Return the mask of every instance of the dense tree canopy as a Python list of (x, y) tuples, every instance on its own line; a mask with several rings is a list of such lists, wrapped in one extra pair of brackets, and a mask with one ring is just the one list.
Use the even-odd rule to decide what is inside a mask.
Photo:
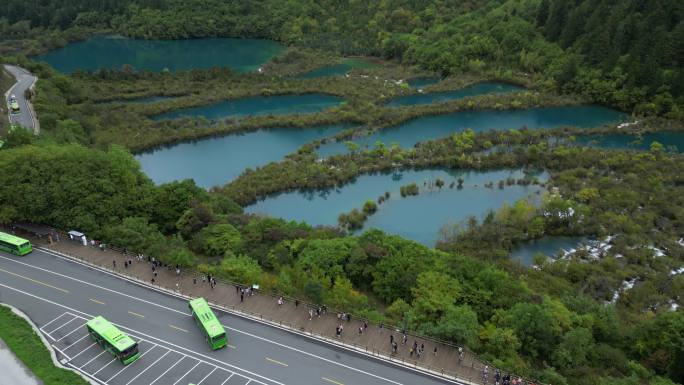
[[(0, 9), (0, 40), (50, 39), (49, 47), (64, 44), (73, 30), (113, 31), (140, 38), (190, 38), (210, 36), (267, 37), (300, 47), (269, 64), (276, 67), (293, 57), (303, 61), (321, 52), (374, 55), (393, 60), (393, 71), (410, 64), (450, 77), (445, 83), (470, 76), (516, 79), (542, 92), (487, 96), (437, 105), (391, 109), (382, 107), (387, 97), (403, 93), (406, 86), (387, 85), (385, 79), (299, 80), (285, 76), (237, 75), (226, 69), (156, 74), (126, 70), (64, 75), (20, 57), (11, 58), (40, 76), (34, 101), (44, 133), (38, 139), (23, 130), (10, 133), (0, 156), (0, 225), (20, 221), (42, 222), (63, 229), (75, 228), (118, 246), (155, 256), (165, 264), (193, 267), (220, 278), (263, 288), (468, 346), (497, 366), (553, 384), (670, 384), (684, 381), (684, 313), (677, 309), (684, 287), (684, 274), (673, 273), (684, 261), (684, 162), (657, 142), (647, 151), (610, 151), (573, 145), (572, 135), (584, 132), (572, 129), (463, 132), (406, 149), (380, 143), (368, 151), (351, 146), (351, 153), (321, 160), (310, 143), (281, 162), (247, 171), (226, 187), (207, 192), (188, 180), (154, 186), (131, 155), (113, 142), (138, 149), (175, 140), (258, 128), (284, 122), (268, 116), (241, 123), (194, 121), (155, 123), (147, 118), (150, 113), (258, 93), (301, 93), (321, 90), (348, 98), (348, 103), (330, 112), (284, 119), (290, 128), (351, 121), (379, 129), (423, 115), (482, 109), (512, 109), (580, 102), (578, 95), (638, 113), (681, 119), (684, 115), (684, 3), (675, 1), (603, 0), (421, 0), (349, 1), (278, 0), (232, 1), (208, 0), (6, 1)], [(352, 236), (344, 230), (245, 214), (240, 207), (268, 194), (290, 189), (337, 187), (366, 172), (411, 168), (491, 169), (525, 167), (549, 171), (549, 188), (537, 206), (523, 200), (446, 229), (436, 249), (375, 230)], [(585, 253), (552, 262), (538, 256), (535, 268), (525, 268), (507, 259), (514, 246), (550, 235), (610, 237), (610, 251), (599, 257)], [(183, 96), (156, 106), (108, 105), (113, 99), (155, 95)], [(672, 120), (650, 119), (639, 131), (667, 125), (682, 130)], [(353, 217), (383, 209), (370, 200)], [(419, 187), (406, 185), (402, 192), (411, 196)]]
[(392, 0), (375, 2), (353, 1), (294, 1), (262, 0), (254, 1), (180, 0), (70, 1), (68, 5), (58, 1), (27, 2), (19, 0), (10, 0), (0, 11), (0, 31), (5, 36), (15, 36), (19, 30), (35, 27), (59, 28), (78, 27), (112, 28), (129, 36), (168, 39), (223, 36), (272, 38), (289, 44), (333, 50), (346, 54), (382, 55), (444, 73), (479, 72), (487, 68), (517, 69), (535, 75), (541, 87), (588, 95), (597, 101), (648, 114), (660, 114), (681, 117), (684, 113), (684, 27), (682, 2), (667, 0), (648, 1), (630, 0), (615, 1), (533, 0), (420, 1)]

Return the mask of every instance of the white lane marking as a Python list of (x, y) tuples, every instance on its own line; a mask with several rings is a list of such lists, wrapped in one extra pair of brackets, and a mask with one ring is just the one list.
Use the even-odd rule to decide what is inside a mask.
[(71, 360), (75, 359), (77, 357), (81, 354), (88, 350), (89, 349), (96, 344), (94, 341), (93, 343), (80, 352), (74, 356), (73, 356)]
[[(191, 353), (196, 356), (199, 356), (212, 361), (220, 363), (222, 365), (230, 367), (238, 371), (250, 374), (250, 375), (261, 378), (279, 385), (286, 385), (280, 382), (260, 375), (247, 370), (210, 357), (206, 355), (183, 347), (160, 339), (152, 336), (129, 328), (118, 324), (113, 323), (116, 327), (130, 331), (133, 334), (141, 335), (150, 339), (158, 341), (174, 347)], [(89, 314), (72, 308), (45, 298), (0, 283), (0, 286), (46, 302), (73, 312), (82, 314), (89, 318), (93, 318), (93, 316)], [(182, 355), (188, 355), (165, 346), (163, 347)], [(197, 359), (211, 366), (216, 366), (218, 365)], [(258, 380), (252, 380), (265, 385), (268, 385)]]
[(91, 362), (98, 358), (100, 356), (105, 353), (109, 353), (105, 350), (102, 351), (102, 352), (98, 354), (94, 357), (82, 365), (78, 368), (81, 369), (87, 365)]
[(115, 356), (111, 361), (102, 367), (92, 374), (94, 376), (102, 370), (108, 366), (112, 363), (116, 361), (117, 359)]
[[(215, 367), (212, 371), (207, 374), (202, 380), (197, 383), (197, 385), (199, 385), (208, 377), (218, 369), (218, 367)], [(127, 383), (126, 385), (128, 385)]]
[(253, 338), (265, 341), (270, 343), (299, 353), (305, 355), (348, 369), (366, 375), (398, 385), (402, 385), (402, 383), (373, 374), (357, 368), (353, 367), (322, 357), (313, 354), (290, 346), (255, 335), (236, 329), (223, 325), (227, 329), (232, 330), (239, 333), (247, 335)]
[(79, 342), (85, 338), (86, 338), (90, 335), (88, 334), (85, 335), (79, 339), (70, 344), (65, 346), (63, 349), (65, 351), (72, 347)]
[[(284, 344), (237, 329), (223, 325), (227, 329), (282, 347), (328, 363), (342, 367), (346, 369), (395, 384), (402, 385), (401, 383), (372, 373), (325, 358)], [(18, 261), (0, 256), (0, 258), (53, 274), (104, 290), (116, 294), (139, 301), (180, 314), (190, 317), (187, 312), (181, 311), (127, 294), (123, 293), (72, 277)], [(75, 263), (79, 263), (47, 251), (41, 250), (46, 253), (67, 261)], [(237, 368), (252, 375), (272, 381), (274, 381), (267, 378), (251, 372)], [(433, 377), (452, 382), (457, 383), (439, 376), (431, 375)], [(403, 368), (407, 368), (402, 365), (397, 365)], [(233, 366), (226, 363), (226, 365), (236, 368)], [(423, 372), (418, 373), (427, 374)]]
[(141, 375), (151, 368), (163, 358), (171, 352), (169, 349), (168, 351), (161, 356), (155, 361), (150, 365), (148, 366), (137, 375), (124, 385), (128, 385), (136, 379)]
[(81, 330), (81, 329), (85, 324), (86, 323), (79, 325), (79, 326), (67, 334), (56, 340), (58, 341), (55, 342), (58, 342), (70, 335), (77, 331)]
[(197, 367), (200, 363), (199, 361), (195, 366), (194, 366), (181, 377), (175, 382), (174, 381), (173, 385), (176, 385), (179, 381), (185, 377)]
[(154, 344), (154, 346), (145, 352), (135, 361), (127, 365), (107, 380), (106, 379), (105, 383), (109, 383), (110, 381), (121, 373), (125, 370), (130, 367), (136, 362), (137, 362), (145, 355), (156, 348), (159, 345)]
[(69, 361), (72, 359), (61, 350), (54, 345), (51, 345), (54, 349), (62, 355), (67, 358), (67, 361)]
[[(223, 385), (229, 381), (231, 377), (232, 378), (233, 377), (235, 373), (231, 373), (231, 375), (220, 385)], [(150, 385), (152, 385), (151, 383)]]
[[(350, 366), (283, 344), (237, 329), (222, 325), (226, 328), (231, 330), (308, 356), (314, 358), (363, 374), (398, 385), (403, 385), (400, 383)], [(69, 276), (58, 273), (12, 259), (0, 256), (0, 258), (53, 274), (123, 296), (187, 316), (191, 316), (185, 312), (126, 294)], [(424, 375), (455, 384), (462, 384), (462, 383), (427, 371), (418, 369), (389, 360), (379, 358), (372, 355), (324, 340), (314, 339), (314, 340), (370, 358)], [(65, 261), (80, 265), (88, 268), (97, 270), (118, 279), (127, 281), (149, 290), (153, 290), (168, 296), (179, 298), (185, 298), (176, 294), (169, 293), (155, 288), (144, 285), (137, 281), (125, 277), (119, 276), (101, 268), (91, 266), (73, 259), (67, 258), (46, 249), (40, 248), (36, 248), (44, 253), (61, 259)], [(214, 308), (220, 311), (234, 316), (238, 316), (251, 321), (289, 332), (302, 337), (313, 338), (306, 334), (249, 318), (238, 313), (231, 313), (222, 309)], [(233, 366), (226, 363), (223, 363), (232, 367), (265, 379), (270, 380), (270, 379)], [(201, 356), (208, 358), (206, 355)]]
[(180, 359), (165, 371), (153, 381), (148, 385), (152, 385), (161, 378), (174, 367), (188, 356), (183, 355)]
[(89, 378), (98, 384), (107, 385), (107, 384), (93, 375), (92, 375), (85, 371), (81, 371), (75, 366), (69, 362), (66, 364), (68, 365), (75, 369), (75, 370), (79, 372), (79, 374), (83, 375)]
[(39, 330), (44, 331), (44, 327), (45, 328), (54, 322), (59, 319), (63, 316), (68, 314), (70, 313), (62, 313), (57, 317), (53, 319), (41, 327), (40, 326)]
[(77, 319), (78, 318), (73, 318), (71, 319), (65, 323), (54, 329), (50, 332), (49, 333), (49, 334), (53, 334), (54, 333), (58, 330), (70, 323)]

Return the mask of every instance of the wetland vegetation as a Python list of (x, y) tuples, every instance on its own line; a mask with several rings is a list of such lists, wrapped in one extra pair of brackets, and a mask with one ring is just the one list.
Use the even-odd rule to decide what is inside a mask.
[[(40, 77), (33, 100), (43, 132), (37, 138), (22, 130), (11, 131), (0, 154), (0, 223), (28, 221), (81, 230), (104, 241), (241, 283), (258, 282), (265, 290), (277, 292), (465, 345), (495, 365), (549, 384), (684, 384), (684, 298), (684, 274), (677, 273), (684, 263), (684, 159), (669, 146), (681, 149), (679, 136), (684, 130), (684, 5), (674, 1), (505, 0), (348, 2), (176, 0), (68, 1), (46, 0), (38, 4), (9, 0), (0, 10), (0, 60), (27, 68)], [(120, 40), (116, 44), (188, 47), (238, 37), (255, 59), (243, 65), (217, 60), (212, 67), (164, 61), (146, 67), (130, 59), (98, 63), (42, 64), (30, 58), (40, 55), (49, 62), (52, 55), (116, 36), (145, 40)], [(241, 160), (205, 184), (193, 171), (152, 180), (141, 169), (148, 151), (186, 141), (168, 152), (211, 143), (267, 142), (278, 129), (294, 140), (264, 159), (237, 153)], [(252, 98), (291, 97), (319, 92), (345, 101), (331, 108), (306, 114), (156, 120), (152, 117), (225, 101), (235, 103)], [(577, 253), (556, 261), (537, 258), (533, 269), (509, 258), (518, 247), (551, 236), (610, 240), (604, 254)], [(591, 105), (617, 118), (583, 123), (571, 118), (558, 124), (496, 122), (478, 128), (472, 121), (454, 124), (447, 117), (472, 115), (509, 116), (542, 110), (577, 111)], [(503, 82), (524, 88), (523, 92), (474, 95), (441, 103), (387, 106), (395, 98), (461, 90), (482, 82)], [(440, 229), (434, 238), (416, 243), (416, 236), (388, 226), (398, 220), (390, 214), (421, 206), (428, 203)], [(323, 221), (311, 220), (315, 202), (352, 188), (359, 189)], [(259, 207), (282, 197), (302, 200), (285, 219), (256, 215)], [(428, 120), (436, 120), (434, 133), (374, 142), (384, 134), (424, 118), (413, 134)], [(502, 171), (544, 172), (543, 185), (516, 183), (521, 177), (488, 177), (471, 184), (468, 178)], [(460, 202), (495, 195), (476, 210), (453, 214), (454, 223), (437, 222), (436, 215)], [(350, 69), (336, 67), (352, 56), (374, 64)], [(643, 138), (643, 145), (626, 149), (616, 137)], [(420, 194), (401, 198), (401, 187), (414, 182)], [(637, 278), (639, 283), (615, 297), (623, 282)], [(347, 151), (324, 152), (335, 140)], [(393, 180), (391, 175), (422, 175), (412, 180)], [(420, 190), (428, 180), (434, 181), (435, 190)], [(377, 177), (376, 189), (362, 183)], [(142, 98), (156, 98), (153, 103), (134, 103)], [(418, 78), (441, 79), (416, 84)], [(215, 160), (219, 168), (231, 159)]]

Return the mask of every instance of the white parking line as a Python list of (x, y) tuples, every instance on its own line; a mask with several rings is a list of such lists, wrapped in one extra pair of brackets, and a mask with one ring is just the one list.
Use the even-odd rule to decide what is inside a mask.
[(44, 328), (48, 326), (65, 315), (69, 314), (71, 313), (62, 313), (57, 317), (53, 319), (41, 327), (40, 326), (39, 330), (44, 331)]
[(112, 360), (101, 368), (96, 371), (97, 372), (92, 373), (93, 377), (94, 376), (102, 370), (108, 366), (112, 363), (116, 361), (118, 359), (115, 357), (113, 357)]
[(223, 385), (229, 381), (231, 377), (232, 378), (233, 377), (235, 373), (233, 373), (220, 385)]
[[(218, 367), (215, 367), (212, 371), (207, 374), (202, 380), (197, 383), (197, 385), (199, 385), (208, 377), (218, 369)], [(126, 385), (128, 385), (127, 383)]]
[[(193, 354), (192, 358), (205, 363), (211, 366), (218, 366), (198, 358), (196, 357), (202, 357), (206, 359), (234, 369), (240, 372), (248, 373), (249, 375), (261, 378), (278, 385), (286, 385), (281, 382), (274, 380), (250, 371), (213, 358), (209, 356), (160, 339), (152, 336), (126, 327), (118, 324), (113, 324), (120, 328), (131, 332), (131, 335), (136, 334), (148, 338), (147, 342), (154, 343), (149, 340), (154, 340), (163, 342), (167, 345), (189, 352)], [(10, 286), (0, 283), (0, 287), (2, 287), (51, 304), (58, 307), (65, 309), (71, 312), (78, 313), (88, 317), (88, 318), (92, 318), (93, 316), (89, 314), (48, 299), (39, 296)], [(165, 346), (165, 348), (182, 355), (189, 355)], [(264, 382), (257, 380), (252, 380), (255, 382), (266, 385)], [(240, 374), (238, 375), (248, 378), (244, 375)], [(84, 318), (82, 316), (77, 317)]]
[[(303, 350), (240, 330), (223, 325), (227, 329), (267, 342), (328, 363), (334, 365), (394, 384), (401, 385), (401, 383), (348, 365), (307, 352)], [(85, 284), (93, 287), (161, 308), (174, 312), (188, 316), (187, 312), (181, 311), (127, 294), (123, 293), (66, 275), (1, 256), (0, 258), (29, 267)], [(446, 378), (417, 370), (405, 365), (380, 360), (383, 362), (393, 364), (404, 369), (413, 370), (419, 373), (452, 383), (459, 384), (459, 382)], [(171, 294), (160, 290), (144, 286), (136, 281), (118, 276), (104, 269), (97, 269), (116, 278), (137, 284), (148, 289), (153, 290), (171, 296)], [(73, 260), (40, 248), (40, 251), (64, 260), (90, 268), (93, 267), (84, 263)], [(231, 365), (232, 368), (243, 371), (257, 377), (272, 381), (277, 382), (268, 378)], [(362, 353), (334, 344), (330, 344), (338, 348), (342, 348), (358, 354)], [(304, 337), (310, 337), (303, 333), (297, 333), (290, 330), (281, 328), (281, 330), (285, 330)], [(277, 328), (277, 326), (266, 324), (272, 327)], [(60, 304), (60, 306), (67, 308), (66, 306)], [(251, 320), (255, 322), (259, 321)]]
[[(135, 380), (148, 370), (154, 366), (171, 352), (181, 355), (181, 358), (179, 359), (148, 385), (152, 385), (165, 375), (187, 357), (199, 361), (195, 365), (180, 378), (175, 382), (177, 383), (193, 371), (200, 363), (204, 363), (214, 368), (198, 382), (197, 385), (202, 383), (215, 372), (220, 369), (230, 374), (228, 378), (225, 379), (221, 385), (227, 383), (236, 373), (207, 362), (193, 358), (183, 353), (153, 343), (144, 339), (140, 339), (140, 342), (148, 342), (153, 346), (144, 353), (141, 357), (158, 346), (168, 351), (157, 359), (151, 364), (146, 367), (125, 385), (129, 385)], [(86, 372), (82, 369), (107, 351), (103, 351), (79, 367), (75, 367), (70, 363), (71, 366), (77, 369), (90, 377), (95, 379), (99, 382), (106, 384), (128, 367), (123, 368), (117, 373), (105, 382), (102, 382), (96, 375), (118, 359), (115, 357), (96, 371), (92, 373)], [(77, 354), (74, 358), (91, 348), (96, 343), (93, 343)], [(85, 320), (86, 318), (67, 312), (63, 314), (71, 315), (72, 317)], [(250, 384), (253, 380), (247, 377), (237, 375), (249, 380), (245, 385)], [(65, 356), (71, 361), (74, 360), (58, 349), (61, 354)], [(75, 342), (76, 343), (90, 335), (87, 334)], [(72, 343), (69, 347), (73, 346)]]
[(102, 351), (102, 352), (98, 354), (94, 357), (88, 361), (84, 364), (80, 366), (79, 365), (79, 369), (83, 368), (84, 367), (89, 364), (89, 363), (93, 361), (103, 354), (108, 352), (105, 350)]
[(149, 384), (150, 385), (152, 385), (161, 378), (174, 367), (188, 356), (182, 356), (180, 359), (165, 371), (162, 374)]
[[(194, 358), (178, 351), (169, 348), (164, 346), (158, 345), (143, 338), (140, 338), (139, 342), (145, 342), (150, 343), (154, 347), (159, 346), (163, 349), (167, 349), (167, 352), (150, 366), (150, 367), (158, 362), (164, 356), (171, 352), (173, 352), (182, 356), (176, 363), (169, 368), (160, 376), (151, 383), (150, 385), (155, 382), (170, 370), (186, 357), (193, 359), (198, 361), (198, 364), (203, 363), (214, 368), (207, 376), (200, 381), (201, 382), (211, 375), (212, 373), (218, 369), (225, 371), (231, 374), (224, 382), (224, 383), (228, 381), (236, 373), (229, 370), (208, 362)], [(64, 313), (78, 319), (87, 320), (86, 318), (69, 312)], [(116, 360), (116, 357), (111, 361), (95, 372), (91, 374), (93, 376), (103, 369)], [(248, 377), (241, 375), (237, 375), (248, 379), (250, 383), (253, 380)], [(90, 336), (87, 333), (85, 336), (79, 339), (80, 341), (84, 338)], [(96, 343), (94, 343), (85, 349), (86, 350)], [(147, 353), (150, 351), (146, 351), (143, 355)], [(79, 355), (84, 352), (83, 351), (79, 353)], [(143, 370), (146, 371), (149, 367)], [(87, 363), (82, 366), (88, 365)]]
[(71, 360), (71, 358), (58, 348), (56, 346), (52, 345), (51, 345), (52, 347), (69, 361)]
[(58, 330), (77, 319), (79, 318), (73, 318), (68, 321), (55, 329), (50, 332), (49, 333), (49, 334), (53, 334), (54, 333)]
[[(126, 369), (132, 366), (134, 362), (127, 365), (122, 368), (122, 369), (107, 380), (106, 379), (105, 383), (109, 383), (111, 380), (117, 376)], [(136, 362), (140, 359), (145, 355), (156, 348), (159, 345), (154, 344), (154, 346), (141, 355), (140, 356)]]
[(74, 356), (73, 355), (72, 360), (89, 349), (96, 344), (94, 341), (93, 343), (80, 352)]
[(55, 342), (58, 342), (70, 335), (79, 330), (85, 325), (85, 323), (80, 325), (79, 326), (67, 334), (56, 340), (58, 341)]
[(63, 351), (64, 349), (65, 351), (79, 342), (85, 338), (86, 338), (90, 335), (88, 334), (85, 335), (79, 339), (70, 344), (63, 347)]
[(181, 377), (175, 382), (171, 385), (176, 385), (179, 381), (185, 377), (195, 369), (200, 363), (199, 361), (195, 366), (194, 366)]
[(149, 365), (137, 375), (124, 385), (128, 385), (136, 379), (141, 375), (151, 368), (158, 362), (168, 354), (172, 351), (169, 350), (150, 365)]

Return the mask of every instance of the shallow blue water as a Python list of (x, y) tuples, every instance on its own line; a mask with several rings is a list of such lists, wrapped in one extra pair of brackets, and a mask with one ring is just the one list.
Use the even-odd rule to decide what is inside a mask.
[(120, 69), (125, 65), (131, 65), (134, 69), (157, 72), (167, 69), (171, 71), (198, 69), (206, 69), (214, 67), (228, 67), (239, 72), (253, 71), (276, 55), (282, 52), (285, 48), (275, 41), (258, 39), (212, 38), (176, 40), (153, 40), (131, 39), (118, 36), (98, 36), (87, 40), (69, 44), (64, 47), (33, 58), (34, 60), (46, 62), (59, 71), (70, 73), (76, 70)]
[(421, 89), (427, 86), (435, 84), (441, 81), (442, 80), (438, 77), (418, 77), (420, 78), (415, 78), (407, 80), (407, 82), (410, 86), (414, 88)]
[(199, 186), (207, 188), (222, 185), (237, 177), (247, 168), (254, 168), (275, 161), (281, 160), (284, 156), (297, 150), (300, 146), (317, 138), (333, 135), (348, 126), (342, 125), (302, 128), (282, 128), (264, 129), (247, 133), (200, 140), (193, 142), (179, 144), (149, 152), (139, 154), (135, 156), (141, 164), (143, 170), (156, 184), (185, 179), (194, 179)]
[[(627, 120), (627, 115), (615, 110), (599, 106), (569, 106), (565, 107), (534, 108), (525, 110), (507, 110), (503, 111), (491, 110), (458, 112), (449, 114), (417, 118), (394, 127), (386, 128), (367, 136), (358, 137), (352, 141), (363, 149), (373, 148), (377, 140), (388, 145), (396, 143), (403, 147), (412, 147), (418, 142), (445, 137), (456, 132), (460, 132), (470, 128), (477, 132), (492, 130), (499, 130), (518, 129), (524, 127), (531, 129), (550, 128), (569, 126), (588, 128), (621, 122)], [(318, 153), (323, 157), (347, 152), (347, 148), (344, 142), (333, 142), (320, 147)]]
[(393, 107), (424, 104), (445, 102), (460, 99), (471, 96), (490, 94), (497, 94), (524, 91), (525, 88), (505, 83), (495, 82), (482, 82), (458, 90), (442, 92), (426, 93), (418, 93), (399, 97), (391, 99), (385, 105)]
[(610, 149), (632, 149), (644, 151), (649, 150), (652, 143), (657, 142), (665, 146), (665, 149), (669, 151), (680, 152), (684, 151), (684, 132), (665, 132), (649, 133), (645, 134), (640, 138), (635, 135), (618, 134), (587, 136), (576, 136), (576, 144), (595, 146)]
[(520, 261), (521, 264), (525, 266), (531, 266), (535, 255), (541, 254), (547, 257), (556, 258), (562, 250), (570, 250), (576, 248), (580, 243), (584, 242), (587, 238), (579, 237), (549, 236), (540, 239), (528, 242), (524, 244), (512, 251), (511, 256), (512, 259)]
[[(339, 214), (349, 211), (354, 208), (361, 208), (366, 200), (375, 200), (387, 191), (391, 193), (389, 201), (379, 205), (379, 209), (365, 224), (364, 229), (375, 228), (406, 237), (431, 246), (438, 240), (440, 228), (448, 224), (460, 223), (472, 214), (480, 218), (490, 210), (499, 208), (505, 203), (511, 204), (520, 199), (528, 197), (536, 201), (540, 197), (535, 193), (542, 189), (538, 186), (509, 186), (501, 190), (497, 188), (490, 189), (483, 186), (486, 182), (494, 182), (511, 177), (518, 179), (523, 177), (523, 172), (507, 170), (486, 172), (472, 172), (433, 170), (407, 170), (395, 173), (366, 175), (358, 177), (356, 181), (333, 190), (282, 193), (265, 199), (245, 208), (246, 212), (266, 214), (291, 220), (302, 221), (315, 225), (336, 225)], [(410, 183), (418, 183), (421, 193), (417, 196), (400, 198), (400, 187)], [(440, 189), (423, 185), (424, 182), (433, 182), (439, 177), (447, 183)], [(450, 183), (456, 181), (459, 177), (465, 180), (463, 189), (449, 188)], [(547, 178), (547, 174), (540, 174), (539, 178), (543, 180)]]
[(212, 120), (228, 118), (238, 118), (247, 116), (270, 115), (280, 115), (299, 114), (317, 112), (341, 104), (344, 99), (336, 96), (321, 94), (303, 94), (299, 95), (259, 96), (247, 98), (222, 101), (213, 104), (176, 110), (149, 117), (154, 120), (173, 119), (183, 117), (202, 117)]

